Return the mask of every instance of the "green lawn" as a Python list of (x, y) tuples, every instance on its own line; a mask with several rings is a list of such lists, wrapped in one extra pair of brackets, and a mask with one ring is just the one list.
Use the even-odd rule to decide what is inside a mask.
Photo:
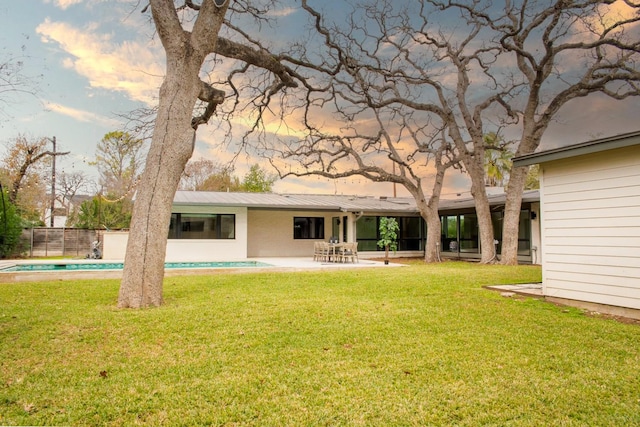
[(540, 268), (526, 266), (510, 267), (448, 262), (438, 266), (417, 264), (406, 267), (327, 272), (223, 274), (168, 278), (165, 282), (166, 303), (162, 308), (136, 311), (115, 309), (118, 281), (87, 281), (0, 285), (0, 425), (207, 425), (304, 426), (339, 425), (388, 426), (458, 425), (531, 426), (619, 426), (640, 425), (640, 326), (584, 315), (579, 311), (528, 298), (507, 298), (481, 287), (488, 284), (540, 281)]

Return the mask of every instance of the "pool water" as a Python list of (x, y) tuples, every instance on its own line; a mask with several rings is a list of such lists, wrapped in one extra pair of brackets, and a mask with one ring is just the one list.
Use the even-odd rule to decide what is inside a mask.
[[(38, 271), (74, 271), (119, 270), (123, 269), (123, 263), (84, 263), (43, 263), (21, 264), (2, 269), (0, 269), (0, 272), (15, 272)], [(165, 263), (165, 269), (185, 269), (208, 268), (240, 268), (263, 267), (269, 267), (269, 264), (256, 261), (235, 261), (233, 262), (169, 262)]]

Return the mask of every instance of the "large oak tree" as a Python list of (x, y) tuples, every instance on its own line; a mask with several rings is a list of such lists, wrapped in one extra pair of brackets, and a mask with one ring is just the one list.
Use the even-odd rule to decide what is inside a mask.
[[(326, 77), (334, 96), (324, 98), (323, 108), (333, 107), (343, 121), (346, 135), (359, 125), (383, 130), (372, 116), (367, 123), (363, 115), (385, 111), (385, 124), (407, 117), (421, 115), (423, 134), (434, 134), (442, 128), (471, 181), (471, 192), (475, 200), (483, 262), (493, 262), (496, 258), (491, 210), (485, 187), (485, 151), (492, 148), (485, 138), (489, 133), (516, 143), (515, 155), (530, 153), (537, 148), (550, 124), (570, 101), (598, 94), (618, 100), (639, 94), (640, 6), (632, 1), (559, 0), (507, 1), (503, 3), (444, 1), (435, 0), (416, 2), (370, 1), (353, 1), (353, 11), (348, 17), (323, 15), (308, 7), (324, 37), (323, 53), (327, 60), (341, 64), (340, 72)], [(502, 262), (517, 263), (518, 227), (526, 169), (511, 170), (504, 220)], [(326, 173), (355, 149), (361, 157), (372, 144), (365, 142), (356, 147), (350, 137), (347, 144), (311, 147), (301, 165)], [(370, 178), (377, 180), (392, 179), (392, 167), (397, 167), (399, 158), (392, 148), (376, 146), (387, 153), (392, 161), (379, 165), (386, 172)], [(306, 121), (313, 121), (314, 114), (306, 113)], [(296, 147), (290, 152), (299, 157), (300, 149)]]
[(223, 100), (224, 96), (202, 81), (199, 76), (206, 57), (214, 51), (228, 5), (217, 7), (212, 0), (204, 0), (197, 10), (196, 19), (191, 30), (184, 29), (173, 0), (150, 0), (150, 7), (157, 32), (166, 53), (166, 74), (160, 90), (159, 103), (151, 144), (144, 172), (137, 190), (118, 301), (118, 306), (136, 308), (162, 305), (162, 288), (167, 235), (173, 198), (186, 163), (192, 155), (197, 125), (203, 120), (192, 117), (196, 103), (200, 97), (209, 102), (212, 109)]
[[(247, 1), (237, 1), (203, 0), (199, 5), (192, 1), (151, 0), (149, 4), (154, 24), (166, 54), (166, 72), (160, 91), (153, 133), (144, 171), (137, 189), (118, 302), (118, 306), (135, 308), (161, 305), (163, 298), (162, 288), (167, 238), (173, 198), (186, 164), (193, 152), (197, 127), (208, 122), (225, 99), (224, 91), (201, 79), (205, 67), (213, 68), (220, 65), (211, 59), (213, 55), (226, 58), (238, 67), (229, 72), (227, 81), (217, 82), (231, 88), (232, 105), (236, 107), (240, 98), (238, 86), (233, 84), (233, 77), (244, 74), (250, 69), (260, 69), (268, 71), (256, 85), (264, 85), (250, 104), (258, 111), (267, 107), (272, 96), (284, 88), (297, 86), (293, 71), (280, 63), (281, 59), (269, 51), (232, 23), (232, 19), (224, 19), (230, 10), (234, 16), (250, 14), (260, 21), (264, 12)], [(234, 39), (218, 36), (223, 25)], [(256, 89), (249, 82), (246, 87)]]

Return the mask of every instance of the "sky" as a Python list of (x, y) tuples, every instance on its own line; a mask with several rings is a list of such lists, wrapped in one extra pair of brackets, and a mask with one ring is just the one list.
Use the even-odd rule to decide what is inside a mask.
[[(164, 54), (146, 14), (140, 14), (141, 6), (131, 0), (24, 0), (20, 1), (3, 1), (0, 5), (0, 63), (9, 58), (17, 58), (24, 62), (23, 74), (37, 83), (37, 94), (12, 93), (0, 109), (0, 153), (6, 150), (5, 145), (20, 134), (35, 139), (56, 136), (58, 151), (70, 151), (70, 155), (58, 158), (57, 169), (67, 172), (82, 170), (96, 179), (95, 169), (88, 164), (95, 156), (96, 146), (105, 134), (122, 128), (125, 120), (121, 117), (136, 108), (152, 106), (162, 79), (164, 64)], [(567, 104), (545, 135), (540, 149), (546, 149), (637, 130), (639, 129), (640, 99), (633, 99), (615, 102), (603, 97), (594, 96)], [(371, 183), (361, 178), (356, 178), (334, 182), (322, 179), (288, 179), (276, 182), (274, 191), (282, 193), (312, 193), (393, 196), (393, 185), (388, 183)], [(229, 154), (220, 152), (212, 142), (216, 140), (215, 125), (199, 129), (194, 158), (228, 158)], [(469, 188), (467, 179), (450, 172), (443, 193), (445, 197), (465, 192)], [(236, 164), (236, 174), (241, 177), (258, 159), (240, 156)], [(295, 34), (282, 30), (282, 37), (291, 39)], [(397, 187), (397, 195), (407, 195), (402, 188)]]

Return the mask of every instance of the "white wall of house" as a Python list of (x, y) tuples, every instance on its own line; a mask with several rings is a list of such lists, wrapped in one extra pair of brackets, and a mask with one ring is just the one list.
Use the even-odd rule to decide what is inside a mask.
[(186, 213), (198, 213), (231, 214), (235, 214), (235, 239), (169, 239), (167, 245), (167, 249), (166, 262), (172, 262), (193, 261), (197, 262), (206, 261), (228, 261), (243, 260), (247, 258), (247, 208), (242, 207), (185, 206), (174, 207), (173, 212)]
[[(314, 241), (327, 241), (331, 235), (332, 217), (342, 215), (339, 213), (312, 211), (268, 210), (249, 210), (248, 215), (248, 248), (247, 252), (249, 257), (288, 257), (313, 256)], [(294, 217), (324, 217), (324, 239), (294, 239), (294, 231), (293, 227)]]
[[(200, 213), (235, 214), (235, 239), (167, 239), (166, 262), (193, 262), (246, 260), (247, 256), (247, 208), (241, 207), (184, 206), (174, 207), (174, 212), (185, 213)], [(103, 239), (103, 259), (110, 260), (124, 260), (128, 236), (128, 232), (106, 232)]]
[(120, 261), (124, 259), (129, 232), (123, 231), (106, 231), (103, 233), (102, 248), (102, 255), (105, 260), (114, 260)]
[(531, 220), (531, 260), (532, 264), (541, 265), (543, 256), (541, 240), (541, 229), (540, 225), (541, 217), (541, 208), (540, 203), (531, 203), (531, 212), (535, 214), (536, 218)]
[[(236, 226), (235, 239), (202, 240), (198, 239), (169, 239), (167, 243), (166, 262), (207, 261), (230, 261), (261, 257), (313, 257), (314, 241), (326, 241), (333, 235), (332, 226), (334, 218), (340, 218), (340, 229), (337, 234), (340, 239), (344, 238), (345, 216), (347, 229), (346, 240), (352, 242), (356, 240), (356, 223), (360, 215), (353, 212), (325, 211), (321, 210), (251, 209), (244, 207), (219, 207), (204, 205), (175, 205), (172, 211), (178, 213), (198, 213), (235, 214)], [(294, 217), (324, 217), (324, 239), (294, 239)], [(103, 258), (107, 260), (123, 260), (125, 255), (128, 236), (128, 232), (106, 232), (103, 241)], [(423, 251), (401, 251), (394, 253), (390, 253), (390, 257), (420, 257), (424, 255)], [(379, 251), (366, 252), (359, 248), (359, 258), (378, 258), (383, 256), (383, 252)], [(537, 238), (537, 225), (533, 230), (533, 244), (539, 246)], [(367, 213), (368, 216), (385, 216), (384, 212)]]
[(577, 300), (636, 309), (640, 309), (640, 148), (635, 146), (548, 162), (541, 165), (541, 187), (542, 251), (544, 255), (543, 274), (543, 292), (548, 297)]

